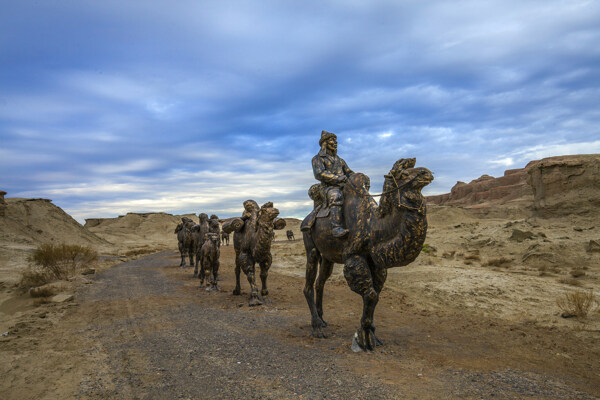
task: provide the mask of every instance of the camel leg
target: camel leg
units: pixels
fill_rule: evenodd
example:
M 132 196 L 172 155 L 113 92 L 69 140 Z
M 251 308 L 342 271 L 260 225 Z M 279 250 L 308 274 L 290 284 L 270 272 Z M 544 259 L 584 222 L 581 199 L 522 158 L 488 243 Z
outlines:
M 333 268 L 334 263 L 327 259 L 323 258 L 320 265 L 319 272 L 317 279 L 316 288 L 316 304 L 317 312 L 325 328 L 328 324 L 323 320 L 323 301 L 324 287 L 326 282 L 332 274 Z
M 218 272 L 220 265 L 220 263 L 218 259 L 213 262 L 212 271 L 212 277 L 213 279 L 211 283 L 212 287 L 216 290 L 218 290 L 217 282 L 218 278 Z
M 190 262 L 189 266 L 192 267 L 194 266 L 194 252 L 192 248 L 188 249 L 189 258 L 189 262 Z
M 199 263 L 200 264 L 199 267 L 198 277 L 200 280 L 200 287 L 204 287 L 205 275 L 204 260 L 202 256 Z
M 183 244 L 181 243 L 179 243 L 179 249 L 181 257 L 181 261 L 179 267 L 182 268 L 185 266 L 185 259 L 186 255 L 185 252 L 185 248 Z
M 260 263 L 260 275 L 262 287 L 261 288 L 261 296 L 267 296 L 268 294 L 267 283 L 268 272 L 270 267 L 272 263 L 272 258 L 270 254 L 269 253 L 269 258 L 266 260 Z
M 199 264 L 200 256 L 199 252 L 196 252 L 196 257 L 195 261 L 194 272 L 193 276 L 194 278 L 199 277 Z
M 363 314 L 361 318 L 361 324 L 355 335 L 355 340 L 360 349 L 365 350 L 374 350 L 376 343 L 374 333 L 372 329 L 374 310 L 379 299 L 379 295 L 373 286 L 373 281 L 370 269 L 365 259 L 360 256 L 355 255 L 347 258 L 344 268 L 344 275 L 351 290 L 363 297 Z
M 384 286 L 384 284 L 387 278 L 387 269 L 383 268 L 378 268 L 372 267 L 371 270 L 373 282 L 373 286 L 378 296 L 377 301 L 379 298 L 379 296 Z M 373 333 L 373 336 L 375 340 L 376 346 L 382 346 L 385 344 L 375 335 L 374 314 L 375 307 L 373 307 L 372 312 L 370 316 L 372 322 L 371 325 L 371 329 Z
M 233 291 L 233 295 L 240 295 L 241 293 L 240 277 L 241 267 L 240 252 L 236 250 L 235 274 L 236 278 L 236 286 L 234 290 Z
M 241 267 L 243 271 L 246 275 L 251 288 L 249 306 L 261 305 L 262 303 L 258 296 L 258 290 L 256 286 L 255 279 L 255 262 L 250 255 L 245 255 L 242 259 Z
M 323 330 L 325 326 L 317 310 L 314 298 L 314 285 L 321 258 L 317 248 L 307 249 L 307 256 L 306 271 L 305 286 L 303 291 L 311 314 L 312 336 L 318 338 L 326 338 L 327 336 Z

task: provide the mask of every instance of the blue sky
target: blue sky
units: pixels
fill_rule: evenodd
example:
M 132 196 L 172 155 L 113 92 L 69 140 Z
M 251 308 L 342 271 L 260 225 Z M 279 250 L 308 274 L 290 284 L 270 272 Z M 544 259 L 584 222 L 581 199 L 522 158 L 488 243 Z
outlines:
M 347 1 L 91 1 L 73 0 L 39 1 L 2 1 L 0 17 L 0 190 L 8 191 L 7 197 L 47 197 L 76 218 L 113 217 L 128 212 L 215 213 L 223 217 L 241 214 L 243 200 L 273 201 L 283 216 L 304 217 L 312 205 L 305 192 L 314 181 L 309 161 L 318 150 L 318 139 L 322 129 L 338 134 L 339 152 L 353 170 L 369 174 L 374 192 L 380 192 L 382 177 L 398 158 L 411 157 L 434 172 L 435 181 L 423 191 L 427 194 L 447 193 L 454 184 L 488 174 L 499 177 L 505 169 L 524 167 L 528 161 L 548 156 L 600 152 L 600 1 Z

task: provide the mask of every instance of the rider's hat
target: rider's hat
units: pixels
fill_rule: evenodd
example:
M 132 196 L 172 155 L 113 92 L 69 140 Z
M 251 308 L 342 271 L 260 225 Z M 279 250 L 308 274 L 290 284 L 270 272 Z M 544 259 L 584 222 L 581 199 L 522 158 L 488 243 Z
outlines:
M 337 140 L 337 136 L 333 133 L 323 130 L 321 133 L 321 137 L 319 141 L 319 145 L 322 146 L 323 143 L 331 138 L 336 138 Z

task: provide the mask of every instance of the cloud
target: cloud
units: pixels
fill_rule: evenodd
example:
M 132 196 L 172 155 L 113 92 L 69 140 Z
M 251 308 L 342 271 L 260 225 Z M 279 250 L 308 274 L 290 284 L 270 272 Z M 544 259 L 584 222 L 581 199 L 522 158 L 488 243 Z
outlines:
M 5 5 L 0 16 L 0 181 L 9 196 L 49 197 L 80 219 L 136 211 L 197 212 L 200 208 L 234 216 L 245 198 L 276 201 L 285 215 L 302 216 L 311 206 L 305 192 L 314 181 L 310 164 L 322 128 L 338 134 L 340 154 L 354 170 L 371 175 L 374 193 L 381 187 L 383 176 L 397 159 L 410 156 L 435 173 L 435 181 L 423 191 L 430 194 L 448 192 L 456 180 L 469 181 L 483 174 L 501 175 L 504 169 L 522 167 L 529 160 L 553 155 L 599 152 L 598 138 L 600 90 L 599 3 L 586 1 L 521 2 L 517 1 L 400 2 L 379 0 L 370 2 L 193 2 L 63 2 L 51 5 L 25 0 Z

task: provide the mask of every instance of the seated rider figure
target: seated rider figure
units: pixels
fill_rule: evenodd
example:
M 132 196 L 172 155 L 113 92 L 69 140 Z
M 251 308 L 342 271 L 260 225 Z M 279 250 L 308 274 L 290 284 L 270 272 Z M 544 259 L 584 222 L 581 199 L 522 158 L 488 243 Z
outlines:
M 344 237 L 349 231 L 342 226 L 342 214 L 343 196 L 342 189 L 348 178 L 353 172 L 347 165 L 345 161 L 337 155 L 337 136 L 333 133 L 322 130 L 319 142 L 321 149 L 318 154 L 313 157 L 312 162 L 313 171 L 315 178 L 321 182 L 328 206 L 330 207 L 330 215 L 332 227 L 332 232 L 334 237 Z

